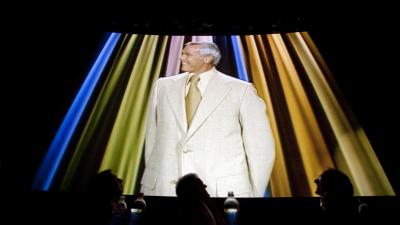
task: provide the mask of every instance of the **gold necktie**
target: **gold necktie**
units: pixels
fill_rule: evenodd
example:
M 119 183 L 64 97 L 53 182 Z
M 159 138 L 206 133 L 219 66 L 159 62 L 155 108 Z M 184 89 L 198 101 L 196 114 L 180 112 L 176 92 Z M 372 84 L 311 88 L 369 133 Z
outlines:
M 189 81 L 190 83 L 190 87 L 187 95 L 185 101 L 186 99 L 186 109 L 187 121 L 188 127 L 189 127 L 193 117 L 201 100 L 201 95 L 200 90 L 199 90 L 197 85 L 200 79 L 199 74 L 193 74 L 195 75 L 191 76 Z

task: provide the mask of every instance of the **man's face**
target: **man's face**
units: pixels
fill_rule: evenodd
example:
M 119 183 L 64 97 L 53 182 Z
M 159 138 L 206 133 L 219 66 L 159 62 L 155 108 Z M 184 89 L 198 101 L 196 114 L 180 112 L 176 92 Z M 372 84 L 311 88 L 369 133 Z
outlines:
M 182 50 L 182 54 L 180 58 L 181 62 L 181 70 L 185 72 L 191 72 L 195 73 L 198 72 L 202 72 L 202 70 L 206 65 L 205 61 L 204 63 L 204 58 L 200 55 L 199 51 L 200 45 L 188 45 Z
M 322 188 L 321 179 L 322 181 L 321 176 L 318 177 L 318 178 L 314 180 L 315 185 L 316 183 L 316 188 L 315 193 L 321 196 L 324 194 Z
M 114 184 L 113 189 L 115 190 L 113 190 L 116 194 L 121 195 L 123 192 L 123 183 L 122 179 L 118 178 L 117 176 L 113 175 L 114 180 L 113 183 Z

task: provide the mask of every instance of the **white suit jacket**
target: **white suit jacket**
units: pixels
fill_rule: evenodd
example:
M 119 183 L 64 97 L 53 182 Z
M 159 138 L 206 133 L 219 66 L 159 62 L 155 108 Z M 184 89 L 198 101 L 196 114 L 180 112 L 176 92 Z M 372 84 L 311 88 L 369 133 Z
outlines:
M 145 195 L 176 196 L 175 191 L 176 181 L 182 176 L 191 172 L 197 173 L 207 186 L 207 190 L 211 197 L 226 197 L 229 191 L 233 191 L 236 197 L 263 197 L 271 174 L 275 157 L 275 146 L 264 102 L 257 94 L 252 84 L 223 74 L 216 70 L 209 82 L 190 127 L 187 129 L 185 106 L 185 87 L 188 73 L 184 73 L 159 79 L 153 88 L 152 94 L 150 98 L 145 149 L 145 170 L 141 181 L 142 191 Z

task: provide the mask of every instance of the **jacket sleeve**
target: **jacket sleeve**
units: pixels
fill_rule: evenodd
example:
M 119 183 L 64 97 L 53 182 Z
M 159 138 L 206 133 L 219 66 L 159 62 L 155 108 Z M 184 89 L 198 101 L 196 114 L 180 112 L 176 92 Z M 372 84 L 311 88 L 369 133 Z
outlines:
M 157 136 L 156 138 L 157 133 L 156 128 L 157 130 L 157 109 L 158 83 L 158 79 L 154 84 L 151 91 L 148 102 L 147 117 L 146 131 L 145 148 L 145 164 L 148 164 L 148 161 L 152 152 L 155 147 Z
M 275 143 L 268 116 L 266 110 L 266 106 L 264 102 L 257 94 L 256 90 L 251 83 L 246 89 L 244 93 L 240 108 L 240 120 L 242 128 L 242 134 L 248 165 L 253 192 L 253 197 L 264 197 L 264 193 L 266 190 L 273 167 L 275 159 Z

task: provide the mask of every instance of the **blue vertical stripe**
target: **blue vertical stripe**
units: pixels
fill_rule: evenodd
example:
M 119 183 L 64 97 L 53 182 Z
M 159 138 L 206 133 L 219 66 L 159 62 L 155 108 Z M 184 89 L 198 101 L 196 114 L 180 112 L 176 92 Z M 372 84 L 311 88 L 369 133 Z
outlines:
M 86 107 L 100 77 L 116 45 L 121 34 L 113 33 L 108 36 L 108 39 L 95 62 L 72 104 L 65 117 L 49 149 L 42 162 L 34 180 L 32 188 L 36 190 L 49 190 L 51 184 L 68 146 L 73 134 Z
M 238 78 L 245 81 L 249 81 L 248 75 L 244 61 L 244 54 L 241 48 L 240 43 L 240 37 L 238 36 L 231 36 L 232 44 L 234 55 L 234 59 L 236 64 L 236 68 L 238 72 Z
M 272 197 L 271 194 L 271 189 L 270 182 L 267 187 L 267 188 L 264 193 L 264 197 Z

